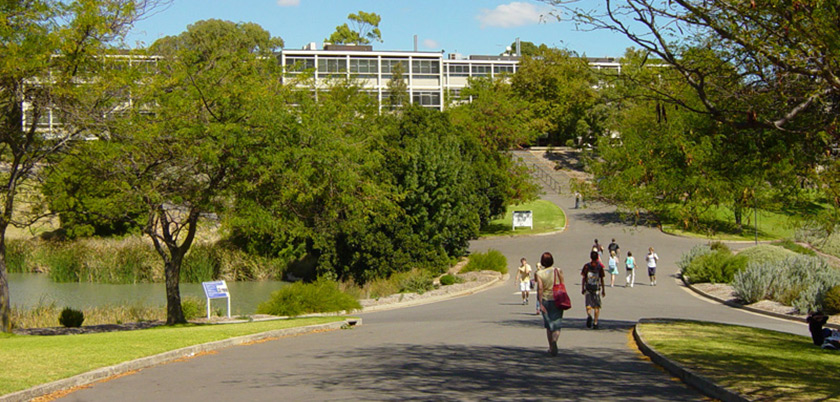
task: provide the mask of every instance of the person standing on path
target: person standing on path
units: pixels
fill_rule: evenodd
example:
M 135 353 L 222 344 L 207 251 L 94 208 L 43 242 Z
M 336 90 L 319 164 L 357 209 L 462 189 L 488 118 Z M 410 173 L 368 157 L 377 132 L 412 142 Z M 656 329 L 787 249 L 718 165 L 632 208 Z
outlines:
M 583 266 L 581 273 L 582 279 L 582 294 L 585 295 L 585 302 L 587 317 L 586 324 L 587 328 L 599 329 L 599 319 L 602 302 L 602 297 L 605 297 L 604 276 L 605 276 L 604 267 L 597 252 L 593 250 L 590 254 L 591 261 Z
M 549 345 L 549 355 L 556 356 L 558 352 L 557 344 L 562 326 L 562 320 L 564 311 L 558 308 L 554 302 L 553 287 L 555 283 L 564 283 L 564 278 L 563 273 L 560 269 L 553 267 L 554 261 L 553 256 L 548 252 L 544 252 L 541 257 L 540 264 L 544 268 L 537 273 L 537 290 L 539 294 L 540 306 Z
M 615 251 L 610 251 L 610 256 L 608 262 L 608 269 L 611 277 L 610 282 L 610 287 L 614 287 L 615 279 L 616 275 L 619 273 L 618 268 L 618 257 Z
M 634 285 L 635 279 L 635 260 L 633 256 L 632 257 L 632 252 L 628 251 L 626 260 L 625 261 L 626 274 L 627 274 L 625 283 L 625 287 L 629 286 L 631 289 Z
M 592 247 L 592 251 L 596 251 L 599 255 L 599 260 L 600 258 L 601 253 L 602 254 L 604 250 L 603 246 L 599 243 L 598 239 L 594 239 L 594 243 Z
M 529 299 L 529 293 L 531 289 L 530 284 L 531 277 L 530 276 L 532 271 L 530 266 L 531 265 L 527 264 L 526 258 L 522 257 L 521 260 L 521 264 L 518 269 L 519 283 L 519 288 L 521 293 L 522 299 L 522 304 L 527 306 Z
M 539 261 L 536 265 L 536 269 L 533 270 L 533 274 L 532 287 L 537 294 L 535 298 L 536 299 L 535 304 L 536 313 L 534 314 L 538 315 L 542 314 L 541 309 L 540 293 L 540 289 L 537 285 L 539 270 L 540 272 L 543 268 Z
M 607 250 L 611 253 L 615 253 L 616 257 L 620 256 L 620 248 L 615 239 L 613 238 L 612 238 Z
M 646 260 L 648 269 L 648 273 L 650 281 L 650 286 L 656 286 L 656 270 L 657 266 L 658 256 L 655 252 L 653 247 L 649 247 L 649 252 L 646 257 Z

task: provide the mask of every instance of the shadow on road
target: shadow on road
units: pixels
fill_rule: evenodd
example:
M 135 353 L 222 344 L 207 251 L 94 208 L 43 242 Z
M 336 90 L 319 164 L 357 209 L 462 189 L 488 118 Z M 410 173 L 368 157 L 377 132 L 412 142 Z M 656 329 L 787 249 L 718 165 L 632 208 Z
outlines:
M 362 400 L 371 396 L 386 400 L 495 400 L 499 399 L 540 400 L 551 397 L 567 399 L 662 400 L 700 400 L 700 395 L 678 382 L 670 381 L 663 375 L 639 375 L 639 371 L 650 372 L 652 368 L 649 363 L 632 354 L 615 355 L 613 350 L 594 346 L 570 350 L 561 348 L 559 356 L 551 357 L 541 350 L 533 347 L 513 347 L 491 346 L 390 344 L 378 347 L 354 349 L 350 354 L 333 352 L 320 355 L 319 359 L 330 359 L 334 369 L 329 376 L 324 376 L 316 387 L 327 392 L 352 385 Z M 279 380 L 283 382 L 295 380 L 287 377 Z

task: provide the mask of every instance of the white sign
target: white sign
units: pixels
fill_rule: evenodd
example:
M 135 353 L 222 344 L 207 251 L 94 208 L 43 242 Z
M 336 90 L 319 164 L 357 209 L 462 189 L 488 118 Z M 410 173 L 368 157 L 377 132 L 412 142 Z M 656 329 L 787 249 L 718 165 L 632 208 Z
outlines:
M 227 299 L 227 317 L 230 318 L 230 295 L 225 281 L 201 282 L 206 296 L 207 316 L 208 320 L 210 317 L 210 300 L 223 298 Z
M 515 229 L 517 227 L 528 227 L 533 229 L 533 216 L 532 211 L 514 211 L 513 214 L 512 225 L 512 229 Z

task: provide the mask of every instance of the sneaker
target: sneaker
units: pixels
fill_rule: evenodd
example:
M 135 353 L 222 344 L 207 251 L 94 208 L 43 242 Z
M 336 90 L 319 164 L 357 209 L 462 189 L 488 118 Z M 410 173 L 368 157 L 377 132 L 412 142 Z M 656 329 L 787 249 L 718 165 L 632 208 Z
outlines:
M 599 324 L 595 323 L 592 328 L 596 330 L 599 329 Z
M 592 316 L 587 316 L 587 319 L 586 324 L 587 328 L 591 328 L 592 326 L 593 321 Z

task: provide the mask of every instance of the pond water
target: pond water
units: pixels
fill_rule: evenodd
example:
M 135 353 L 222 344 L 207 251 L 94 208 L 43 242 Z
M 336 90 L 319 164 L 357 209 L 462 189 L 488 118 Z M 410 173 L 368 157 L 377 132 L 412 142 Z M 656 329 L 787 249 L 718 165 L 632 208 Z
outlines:
M 40 303 L 47 304 L 55 302 L 58 307 L 80 308 L 122 304 L 131 305 L 139 304 L 147 306 L 165 306 L 166 302 L 164 283 L 147 283 L 124 285 L 92 283 L 58 283 L 51 281 L 46 274 L 27 274 L 16 273 L 8 274 L 11 305 L 21 308 L 32 308 Z M 288 282 L 274 281 L 258 281 L 254 282 L 227 282 L 231 297 L 231 315 L 253 314 L 259 304 L 269 299 L 271 293 L 288 284 Z M 190 296 L 206 300 L 200 283 L 182 283 L 180 287 L 182 298 Z M 226 311 L 226 299 L 211 300 L 213 309 L 219 308 Z

